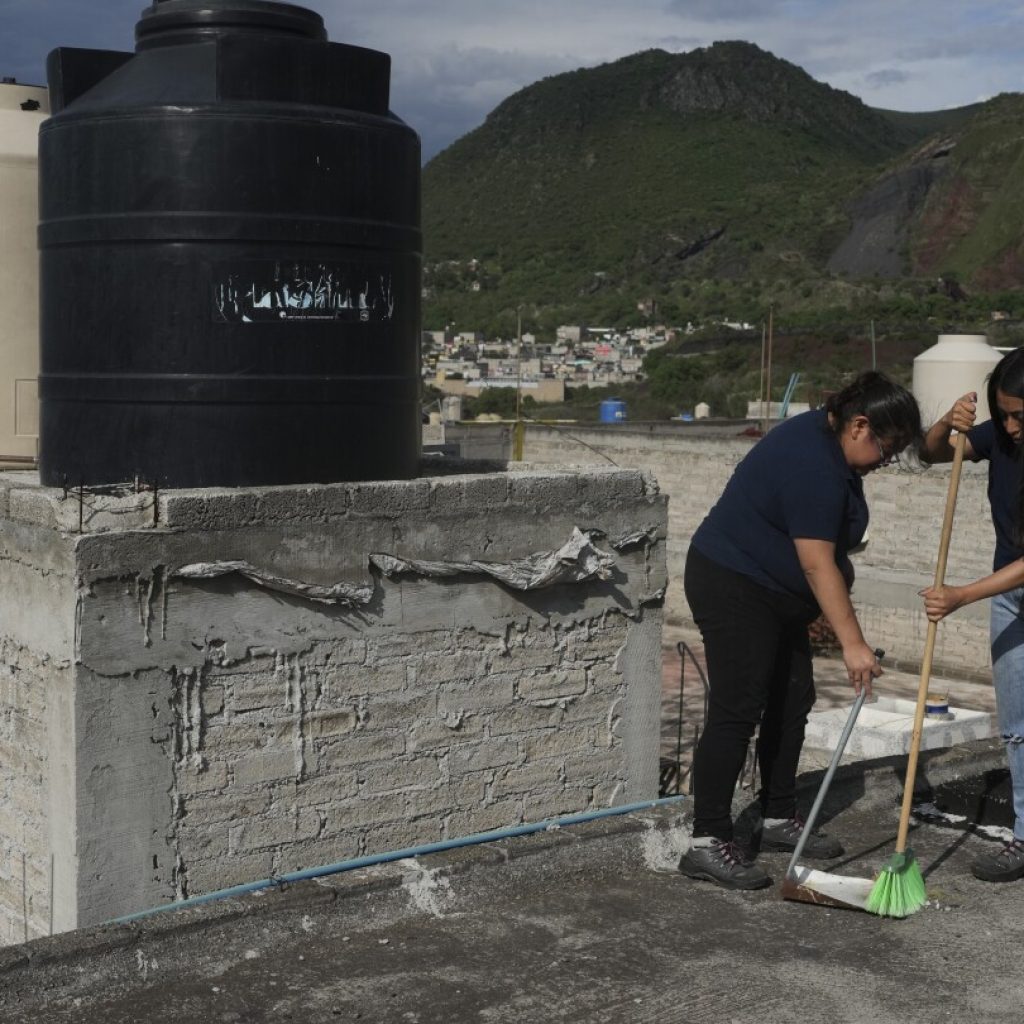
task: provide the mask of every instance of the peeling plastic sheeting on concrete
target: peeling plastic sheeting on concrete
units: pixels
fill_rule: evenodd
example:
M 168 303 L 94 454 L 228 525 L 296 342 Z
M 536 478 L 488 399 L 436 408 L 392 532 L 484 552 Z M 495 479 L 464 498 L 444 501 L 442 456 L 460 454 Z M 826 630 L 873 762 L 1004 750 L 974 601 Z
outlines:
M 649 565 L 650 550 L 657 544 L 659 537 L 659 528 L 655 526 L 648 526 L 637 530 L 625 533 L 616 539 L 608 541 L 614 550 L 623 552 L 636 547 L 642 547 L 648 559 L 648 568 L 647 577 L 649 582 L 650 578 Z M 638 599 L 638 605 L 661 604 L 665 597 L 667 587 L 664 586 L 641 594 Z
M 480 574 L 490 576 L 515 589 L 527 591 L 567 582 L 582 582 L 592 579 L 607 580 L 615 561 L 614 556 L 593 547 L 591 534 L 574 527 L 570 540 L 556 551 L 535 553 L 509 562 L 467 561 L 423 561 L 403 559 L 388 554 L 372 553 L 369 561 L 390 578 L 399 575 L 412 574 L 430 577 L 448 577 L 463 574 Z
M 373 595 L 373 587 L 369 585 L 338 583 L 328 586 L 313 584 L 279 577 L 256 568 L 243 560 L 206 563 L 196 563 L 179 568 L 170 575 L 175 577 L 189 579 L 210 579 L 232 574 L 237 574 L 267 589 L 305 598 L 320 603 L 354 607 L 368 604 Z
M 430 561 L 405 559 L 385 553 L 370 553 L 369 562 L 390 578 L 406 574 L 434 577 L 447 577 L 463 574 L 488 575 L 517 590 L 533 590 L 561 583 L 608 579 L 615 561 L 614 556 L 593 546 L 591 533 L 574 527 L 571 539 L 556 551 L 540 552 L 508 562 L 468 561 Z M 208 579 L 237 574 L 262 587 L 317 602 L 351 607 L 367 605 L 373 597 L 373 586 L 369 584 L 338 583 L 326 586 L 280 577 L 257 568 L 244 561 L 197 562 L 178 568 L 171 573 L 172 577 L 188 579 Z M 626 537 L 612 546 L 632 545 L 648 538 L 648 531 Z
M 628 533 L 610 542 L 611 547 L 618 551 L 622 551 L 635 546 L 651 547 L 658 542 L 658 526 L 650 526 L 639 530 Z

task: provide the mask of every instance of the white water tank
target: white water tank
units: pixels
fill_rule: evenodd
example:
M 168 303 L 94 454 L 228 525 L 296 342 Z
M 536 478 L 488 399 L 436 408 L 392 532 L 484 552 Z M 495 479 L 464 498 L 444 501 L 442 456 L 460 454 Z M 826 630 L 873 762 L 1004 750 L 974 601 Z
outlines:
M 939 335 L 936 344 L 915 358 L 913 366 L 912 391 L 919 404 L 925 429 L 951 408 L 955 400 L 969 391 L 976 391 L 979 399 L 977 421 L 981 422 L 989 418 L 986 396 L 987 378 L 1002 355 L 989 345 L 984 335 L 945 335 Z
M 704 402 L 700 402 L 695 406 L 694 415 L 694 419 L 699 419 L 708 418 L 710 415 L 710 406 Z
M 12 80 L 0 81 L 0 461 L 30 461 L 36 458 L 38 431 L 38 384 L 39 356 L 37 223 L 38 219 L 37 142 L 39 126 L 50 112 L 46 88 L 20 85 Z

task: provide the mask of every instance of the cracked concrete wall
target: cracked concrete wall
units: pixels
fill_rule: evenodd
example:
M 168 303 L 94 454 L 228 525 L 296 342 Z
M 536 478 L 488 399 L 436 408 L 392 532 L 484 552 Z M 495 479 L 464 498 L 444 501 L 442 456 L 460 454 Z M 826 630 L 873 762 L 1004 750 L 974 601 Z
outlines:
M 73 659 L 76 594 L 71 543 L 60 535 L 9 519 L 7 493 L 0 487 L 0 944 L 48 933 L 52 913 L 55 929 L 75 923 L 64 911 L 73 901 L 75 808 L 73 788 L 74 771 Z
M 27 483 L 22 473 L 2 478 L 11 541 L 0 555 L 0 572 L 26 572 L 35 588 L 19 612 L 6 589 L 0 599 L 0 641 L 22 643 L 41 663 L 40 696 L 64 714 L 59 742 L 72 768 L 60 774 L 69 835 L 38 842 L 37 868 L 55 851 L 57 931 L 269 875 L 546 817 L 656 797 L 661 605 L 665 584 L 666 501 L 651 478 L 637 471 L 472 473 L 393 483 L 140 495 L 65 495 Z M 522 591 L 471 568 L 499 562 L 532 587 L 541 551 L 562 583 Z M 3 766 L 4 793 L 20 785 L 27 818 L 38 824 L 47 812 L 37 773 L 34 790 Z M 60 577 L 19 564 L 27 551 L 48 545 L 63 558 Z M 0 902 L 19 924 L 20 879 L 0 879 Z M 230 567 L 224 574 L 202 579 L 186 572 L 198 563 Z M 29 698 L 12 689 L 3 708 L 14 715 Z M 434 563 L 458 563 L 456 576 L 425 575 Z M 397 568 L 390 576 L 370 565 L 371 552 Z M 31 926 L 44 931 L 41 896 Z

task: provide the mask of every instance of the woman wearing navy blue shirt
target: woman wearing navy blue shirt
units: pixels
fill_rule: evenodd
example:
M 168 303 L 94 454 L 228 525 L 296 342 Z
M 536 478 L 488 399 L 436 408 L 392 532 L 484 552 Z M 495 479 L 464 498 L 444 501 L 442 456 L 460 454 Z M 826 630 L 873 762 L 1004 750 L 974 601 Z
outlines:
M 684 575 L 685 593 L 705 646 L 710 690 L 708 716 L 693 762 L 694 841 L 678 866 L 684 874 L 734 889 L 755 889 L 770 885 L 770 878 L 733 843 L 732 798 L 753 732 L 760 723 L 758 752 L 762 779 L 760 849 L 793 849 L 805 828 L 796 808 L 796 773 L 807 716 L 816 699 L 807 626 L 823 613 L 837 636 L 852 687 L 858 693 L 882 673 L 873 650 L 863 637 L 849 595 L 854 573 L 847 554 L 861 542 L 869 519 L 861 478 L 921 437 L 920 415 L 913 395 L 878 372 L 868 372 L 830 398 L 823 409 L 801 414 L 776 426 L 741 460 L 720 498 L 692 537 Z M 806 856 L 829 858 L 843 852 L 838 842 L 817 832 L 807 837 Z
M 1016 349 L 1002 358 L 988 379 L 987 396 L 991 419 L 974 427 L 977 397 L 973 392 L 958 400 L 952 409 L 928 430 L 923 443 L 922 457 L 929 462 L 950 461 L 953 450 L 949 439 L 952 430 L 966 431 L 965 458 L 989 461 L 988 495 L 996 538 L 992 573 L 963 586 L 931 587 L 923 592 L 926 614 L 935 622 L 963 606 L 990 597 L 990 638 L 994 686 L 1000 730 L 1007 747 L 1015 815 L 1013 838 L 996 852 L 982 856 L 971 865 L 972 874 L 985 881 L 1006 882 L 1024 877 L 1024 488 L 1021 459 L 1024 412 L 1024 349 Z

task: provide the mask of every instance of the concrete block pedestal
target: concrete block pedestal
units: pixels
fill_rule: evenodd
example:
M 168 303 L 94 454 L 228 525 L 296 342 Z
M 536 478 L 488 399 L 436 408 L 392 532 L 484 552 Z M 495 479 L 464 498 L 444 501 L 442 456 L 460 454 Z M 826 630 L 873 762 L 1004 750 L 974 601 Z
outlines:
M 411 481 L 160 493 L 77 493 L 42 488 L 30 473 L 0 476 L 0 942 L 60 931 L 287 871 L 657 795 L 661 609 L 665 587 L 666 501 L 649 475 L 625 470 L 455 472 L 449 462 L 424 468 L 435 475 Z
M 896 698 L 879 698 L 863 706 L 844 753 L 848 759 L 872 759 L 909 753 L 915 710 L 915 701 Z M 941 749 L 977 740 L 986 739 L 996 734 L 992 715 L 987 712 L 950 706 L 948 717 L 940 718 L 925 717 L 922 727 L 921 750 Z M 832 708 L 809 715 L 805 733 L 805 747 L 826 751 L 834 751 L 850 712 L 850 708 Z

